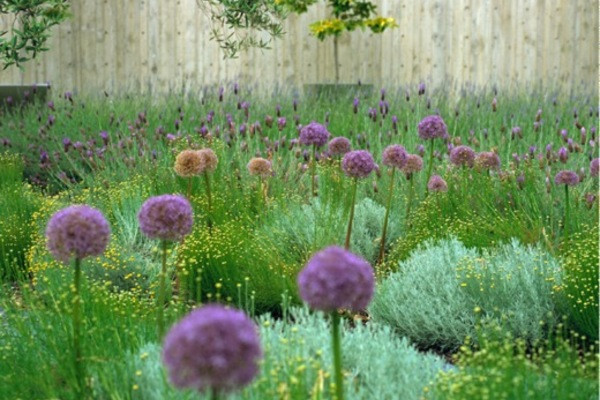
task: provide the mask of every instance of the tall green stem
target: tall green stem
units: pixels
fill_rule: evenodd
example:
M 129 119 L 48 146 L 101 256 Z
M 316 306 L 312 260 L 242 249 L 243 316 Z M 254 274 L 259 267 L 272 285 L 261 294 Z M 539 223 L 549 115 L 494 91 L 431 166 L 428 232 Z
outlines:
M 316 145 L 313 144 L 312 152 L 311 165 L 311 192 L 312 196 L 317 196 L 317 194 L 315 189 L 315 185 L 316 165 Z
M 412 205 L 414 190 L 414 176 L 411 176 L 410 179 L 409 193 L 408 196 L 406 208 L 405 223 L 406 226 L 406 222 L 407 224 L 410 216 L 411 203 Z
M 164 308 L 166 285 L 166 275 L 167 241 L 163 239 L 162 244 L 162 265 L 161 272 L 159 275 L 159 291 L 157 299 L 157 325 L 158 339 L 162 340 L 164 333 L 165 328 L 164 325 Z
M 211 389 L 211 397 L 210 395 L 211 400 L 217 400 L 221 399 L 221 397 L 217 389 Z
M 211 216 L 212 212 L 212 199 L 210 182 L 210 178 L 208 174 L 208 172 L 204 172 L 204 178 L 206 189 L 208 206 L 207 211 L 207 222 L 209 230 L 209 233 L 212 227 L 212 220 Z
M 351 238 L 353 220 L 354 216 L 355 202 L 357 187 L 358 180 L 359 179 L 355 178 L 354 179 L 352 190 L 351 208 L 350 213 L 349 221 L 345 242 L 345 248 L 347 251 L 350 247 L 350 236 Z
M 568 226 L 570 214 L 569 193 L 568 189 L 568 185 L 565 184 L 565 209 L 564 230 L 564 240 L 566 241 L 568 238 Z
M 342 369 L 341 344 L 340 336 L 340 316 L 338 312 L 334 310 L 332 313 L 332 344 L 334 367 L 334 373 L 336 394 L 337 400 L 344 400 Z
M 388 197 L 386 207 L 386 211 L 384 219 L 383 229 L 380 246 L 378 259 L 376 264 L 383 263 L 384 257 L 384 252 L 386 236 L 388 224 L 389 216 L 393 195 L 395 172 L 396 168 L 392 167 L 391 179 Z
M 428 169 L 426 178 L 425 183 L 425 187 L 430 180 L 433 164 L 434 142 L 434 139 L 430 139 L 430 149 L 428 165 Z M 427 190 L 424 191 L 427 193 Z
M 74 363 L 77 382 L 80 395 L 83 395 L 84 391 L 84 368 L 82 356 L 80 340 L 81 334 L 81 299 L 80 295 L 81 275 L 81 259 L 75 257 L 75 266 L 74 283 L 75 295 L 73 303 L 73 312 L 72 317 L 73 329 Z

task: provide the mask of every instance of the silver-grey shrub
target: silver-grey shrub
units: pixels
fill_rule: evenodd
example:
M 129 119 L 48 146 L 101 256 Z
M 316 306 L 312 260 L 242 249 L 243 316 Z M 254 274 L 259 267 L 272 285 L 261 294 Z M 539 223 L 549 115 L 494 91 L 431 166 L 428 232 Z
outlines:
M 375 297 L 369 310 L 373 321 L 389 324 L 401 335 L 408 338 L 419 347 L 453 350 L 460 346 L 468 335 L 476 341 L 476 323 L 496 321 L 515 336 L 532 342 L 544 338 L 549 330 L 557 321 L 554 293 L 561 280 L 561 271 L 557 262 L 541 248 L 523 246 L 515 240 L 496 249 L 479 254 L 475 249 L 469 249 L 454 238 L 436 243 L 428 242 L 414 252 L 410 258 L 400 263 L 398 271 L 390 275 L 377 287 Z

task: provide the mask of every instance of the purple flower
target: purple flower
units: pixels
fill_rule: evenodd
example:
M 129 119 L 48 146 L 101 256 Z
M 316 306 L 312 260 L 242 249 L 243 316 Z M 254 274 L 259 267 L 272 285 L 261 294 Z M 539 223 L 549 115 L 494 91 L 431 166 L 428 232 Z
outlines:
M 170 381 L 178 388 L 188 388 L 200 391 L 210 389 L 220 392 L 228 392 L 242 387 L 250 383 L 259 372 L 258 363 L 263 356 L 257 326 L 242 311 L 215 304 L 208 304 L 191 312 L 171 328 L 164 340 L 162 359 L 168 371 Z
M 423 144 L 419 144 L 417 147 L 417 154 L 421 157 L 423 157 L 425 153 L 425 146 Z
M 375 163 L 371 154 L 365 150 L 357 150 L 346 153 L 342 162 L 342 168 L 347 176 L 354 178 L 366 178 L 375 168 Z
M 522 133 L 522 129 L 518 126 L 516 126 L 512 128 L 511 133 L 511 138 L 514 139 L 518 136 L 520 138 L 524 137 L 523 136 Z
M 426 90 L 426 86 L 425 83 L 421 82 L 418 86 L 418 95 L 424 95 Z
M 569 157 L 569 153 L 567 149 L 563 145 L 558 151 L 558 156 L 559 160 L 563 163 L 566 163 Z
M 300 141 L 303 145 L 320 147 L 327 143 L 330 135 L 326 127 L 314 121 L 303 127 L 300 131 Z
M 568 170 L 562 170 L 555 175 L 554 182 L 558 185 L 563 184 L 571 186 L 575 186 L 579 183 L 579 179 L 578 175 L 574 171 Z
M 193 210 L 188 200 L 181 196 L 167 194 L 158 196 L 152 197 L 145 201 L 138 214 L 138 219 L 141 231 L 148 237 L 157 239 L 173 241 L 179 241 L 191 232 L 193 224 Z
M 166 139 L 171 142 L 176 140 L 177 138 L 176 136 L 171 133 L 169 133 L 166 135 Z
M 475 158 L 475 153 L 469 146 L 462 145 L 455 147 L 451 150 L 450 155 L 450 160 L 452 164 L 463 167 L 465 166 L 469 167 L 473 167 L 474 162 Z
M 428 190 L 434 192 L 445 192 L 449 189 L 446 182 L 441 176 L 437 175 L 432 175 L 427 185 Z
M 331 140 L 328 145 L 328 150 L 332 156 L 341 156 L 351 151 L 351 143 L 346 137 L 340 136 L 341 137 L 336 137 Z
M 101 139 L 102 139 L 105 146 L 108 145 L 109 137 L 108 132 L 106 131 L 101 131 L 100 134 Z
M 374 292 L 374 275 L 372 267 L 363 258 L 337 246 L 330 246 L 313 255 L 306 265 L 298 275 L 298 284 L 301 297 L 311 308 L 327 312 L 342 308 L 357 311 L 365 309 L 371 300 Z
M 62 142 L 63 144 L 64 151 L 67 152 L 71 145 L 71 140 L 68 138 L 63 138 Z
M 89 256 L 98 256 L 102 254 L 106 248 L 110 237 L 110 228 L 108 223 L 100 211 L 86 205 L 72 205 L 59 211 L 52 216 L 46 228 L 47 247 L 55 258 L 66 263 L 74 256 L 78 259 L 82 259 Z
M 414 173 L 421 171 L 423 167 L 423 161 L 421 157 L 415 154 L 408 154 L 406 162 L 402 170 L 407 176 L 408 177 L 410 176 Z
M 407 158 L 407 153 L 404 147 L 400 145 L 393 144 L 385 148 L 382 155 L 382 160 L 384 165 L 400 169 L 405 165 Z
M 431 115 L 424 118 L 418 125 L 418 133 L 420 138 L 424 140 L 431 140 L 437 138 L 442 138 L 447 135 L 447 127 L 445 123 L 441 117 L 437 115 Z
M 353 101 L 353 110 L 354 114 L 356 114 L 358 113 L 359 101 L 359 100 L 356 96 Z
M 482 169 L 499 169 L 501 165 L 500 159 L 496 153 L 492 152 L 480 152 L 475 158 L 475 165 Z
M 599 166 L 600 160 L 599 158 L 595 158 L 591 160 L 590 165 L 590 175 L 593 177 L 598 177 L 599 173 Z

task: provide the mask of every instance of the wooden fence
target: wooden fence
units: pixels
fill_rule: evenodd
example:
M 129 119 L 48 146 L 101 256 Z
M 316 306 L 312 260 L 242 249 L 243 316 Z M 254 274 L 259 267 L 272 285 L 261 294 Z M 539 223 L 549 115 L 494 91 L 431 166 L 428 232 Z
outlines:
M 598 0 L 380 0 L 378 10 L 381 15 L 395 17 L 400 27 L 379 35 L 358 31 L 340 39 L 340 73 L 342 82 L 354 83 L 359 80 L 377 85 L 394 85 L 425 82 L 431 86 L 474 84 L 499 86 L 533 84 L 571 89 L 579 86 L 596 87 L 598 80 Z M 145 92 L 163 92 L 171 90 L 196 90 L 204 85 L 216 85 L 235 80 L 241 83 L 256 83 L 264 87 L 289 84 L 300 87 L 304 84 L 332 82 L 334 77 L 332 40 L 321 42 L 309 35 L 308 24 L 328 15 L 325 6 L 315 6 L 307 14 L 289 17 L 285 25 L 286 35 L 269 50 L 252 50 L 233 60 L 225 60 L 218 46 L 209 39 L 210 24 L 194 0 L 74 0 L 72 8 L 73 18 L 54 30 L 49 46 L 51 50 L 25 66 L 24 72 L 11 68 L 0 73 L 0 83 L 25 84 L 50 81 L 55 88 L 89 93 L 133 91 Z M 8 20 L 4 16 L 0 24 L 5 26 Z

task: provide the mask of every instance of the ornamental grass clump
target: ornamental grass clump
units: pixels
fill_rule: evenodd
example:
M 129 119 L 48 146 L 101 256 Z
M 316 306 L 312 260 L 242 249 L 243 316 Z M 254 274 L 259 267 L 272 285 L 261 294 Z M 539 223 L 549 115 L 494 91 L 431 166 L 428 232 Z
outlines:
M 395 173 L 396 169 L 402 169 L 406 163 L 408 154 L 403 146 L 399 145 L 390 145 L 384 149 L 382 156 L 383 164 L 391 168 L 390 187 L 387 201 L 383 227 L 377 264 L 382 263 L 384 259 L 384 252 L 389 215 L 393 194 Z
M 366 260 L 338 246 L 330 246 L 315 254 L 307 263 L 298 276 L 298 283 L 300 296 L 311 308 L 332 314 L 332 345 L 334 368 L 335 385 L 337 400 L 344 400 L 340 335 L 340 315 L 337 309 L 347 309 L 354 312 L 362 311 L 369 305 L 374 293 L 375 280 L 372 267 Z
M 104 252 L 108 244 L 110 235 L 110 228 L 108 222 L 100 211 L 86 205 L 73 205 L 59 211 L 52 216 L 46 227 L 47 248 L 55 258 L 66 264 L 73 260 L 75 269 L 74 278 L 74 295 L 72 317 L 74 364 L 79 393 L 83 396 L 85 391 L 84 372 L 84 367 L 80 342 L 81 332 L 81 299 L 80 295 L 81 277 L 81 260 L 90 256 L 99 256 Z
M 574 171 L 568 170 L 562 170 L 555 175 L 554 181 L 556 185 L 564 185 L 565 191 L 565 211 L 563 227 L 564 231 L 564 235 L 565 239 L 568 238 L 568 226 L 570 219 L 569 186 L 576 186 L 579 182 L 579 176 Z
M 317 195 L 315 188 L 316 160 L 316 149 L 321 147 L 326 144 L 330 134 L 325 126 L 313 121 L 300 130 L 300 143 L 307 146 L 312 146 L 311 171 L 311 193 L 313 197 Z
M 149 238 L 161 240 L 162 248 L 162 268 L 159 277 L 159 292 L 157 298 L 157 330 L 159 339 L 163 338 L 164 330 L 164 310 L 166 278 L 167 271 L 166 267 L 167 247 L 169 242 L 180 241 L 191 232 L 193 224 L 193 210 L 188 200 L 182 196 L 165 194 L 163 195 L 152 197 L 144 202 L 138 214 L 139 225 L 142 232 Z
M 241 388 L 252 382 L 259 370 L 258 363 L 263 357 L 257 326 L 242 311 L 225 307 L 217 304 L 209 304 L 191 312 L 175 325 L 171 329 L 165 338 L 162 354 L 163 361 L 168 371 L 170 381 L 175 387 L 194 389 L 200 392 L 211 391 L 211 399 L 218 399 L 227 393 Z
M 351 207 L 349 221 L 345 243 L 345 248 L 349 249 L 352 230 L 357 187 L 359 179 L 365 178 L 377 167 L 372 156 L 367 150 L 356 150 L 346 153 L 342 162 L 342 168 L 346 175 L 354 179 L 352 191 Z
M 433 164 L 434 139 L 447 137 L 448 134 L 446 125 L 443 119 L 437 115 L 430 115 L 421 120 L 418 125 L 418 134 L 421 139 L 430 141 L 430 150 L 428 164 L 428 169 L 426 178 L 426 182 L 428 181 L 431 175 Z

